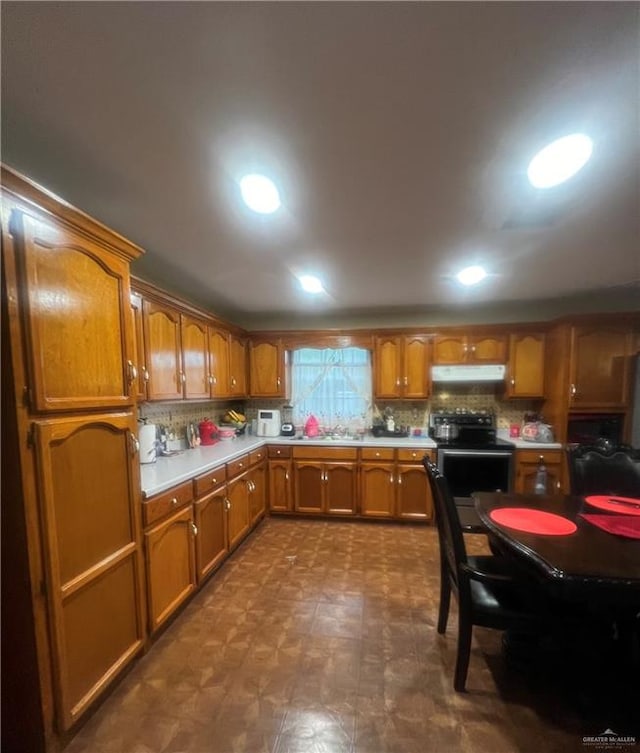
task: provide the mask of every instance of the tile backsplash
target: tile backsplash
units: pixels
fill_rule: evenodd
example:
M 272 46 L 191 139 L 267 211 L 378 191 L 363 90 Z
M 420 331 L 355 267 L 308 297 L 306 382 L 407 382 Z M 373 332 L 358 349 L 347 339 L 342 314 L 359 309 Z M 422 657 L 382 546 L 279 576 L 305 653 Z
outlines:
M 151 423 L 163 425 L 178 438 L 183 438 L 186 434 L 186 426 L 190 423 L 197 424 L 208 417 L 216 423 L 220 422 L 223 414 L 230 408 L 244 412 L 244 401 L 232 401 L 179 402 L 171 403 L 141 403 L 138 408 L 138 418 L 146 419 Z

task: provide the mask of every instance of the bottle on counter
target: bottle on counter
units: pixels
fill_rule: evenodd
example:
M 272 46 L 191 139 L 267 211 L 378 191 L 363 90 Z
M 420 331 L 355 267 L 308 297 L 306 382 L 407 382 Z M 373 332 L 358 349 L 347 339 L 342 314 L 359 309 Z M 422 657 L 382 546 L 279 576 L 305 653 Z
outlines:
M 543 457 L 540 456 L 536 473 L 534 485 L 534 494 L 546 495 L 547 491 L 547 469 L 543 462 Z

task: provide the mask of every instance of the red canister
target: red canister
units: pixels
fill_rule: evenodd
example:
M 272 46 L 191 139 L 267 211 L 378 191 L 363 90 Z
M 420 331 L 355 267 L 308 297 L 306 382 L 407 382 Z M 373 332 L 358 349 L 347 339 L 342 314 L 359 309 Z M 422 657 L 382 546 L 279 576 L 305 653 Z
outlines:
M 209 419 L 206 419 L 199 423 L 199 432 L 201 441 L 201 445 L 214 445 L 217 441 L 217 434 L 218 430 L 216 425 Z

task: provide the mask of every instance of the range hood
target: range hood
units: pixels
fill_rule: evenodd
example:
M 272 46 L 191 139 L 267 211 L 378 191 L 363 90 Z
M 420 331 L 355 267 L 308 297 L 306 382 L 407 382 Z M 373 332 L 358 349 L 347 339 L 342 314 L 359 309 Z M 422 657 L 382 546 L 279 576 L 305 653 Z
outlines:
M 473 365 L 456 365 L 432 366 L 432 382 L 498 382 L 504 380 L 506 369 L 505 365 L 501 364 L 477 364 Z

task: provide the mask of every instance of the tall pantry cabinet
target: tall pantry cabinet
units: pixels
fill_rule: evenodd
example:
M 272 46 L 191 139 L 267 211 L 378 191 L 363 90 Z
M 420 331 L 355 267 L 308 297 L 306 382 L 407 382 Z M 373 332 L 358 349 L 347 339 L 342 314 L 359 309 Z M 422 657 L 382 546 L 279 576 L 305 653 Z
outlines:
M 145 631 L 135 396 L 137 391 L 132 314 L 130 308 L 129 264 L 142 250 L 9 169 L 2 168 L 2 358 L 3 366 L 2 409 L 3 477 L 11 493 L 3 501 L 2 535 L 3 579 L 3 746 L 33 751 L 58 749 L 66 733 L 144 646 Z

